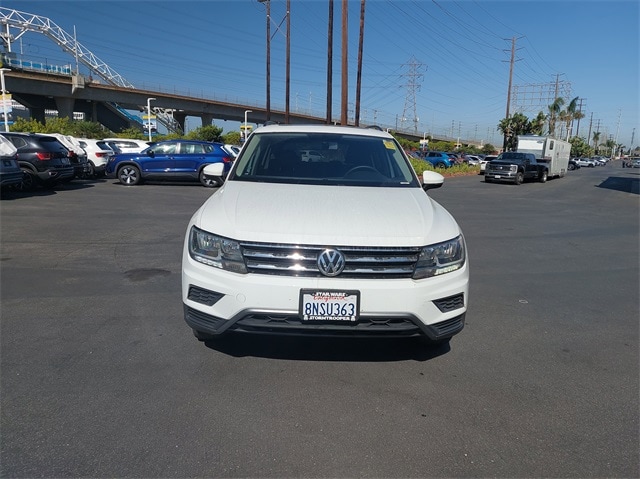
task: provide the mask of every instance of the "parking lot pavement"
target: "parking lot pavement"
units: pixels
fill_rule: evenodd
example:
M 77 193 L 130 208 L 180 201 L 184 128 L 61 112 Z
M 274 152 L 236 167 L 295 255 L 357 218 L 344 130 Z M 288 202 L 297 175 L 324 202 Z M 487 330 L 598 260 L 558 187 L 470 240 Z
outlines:
M 248 477 L 516 477 L 638 477 L 639 376 L 638 329 L 639 305 L 638 196 L 633 187 L 640 177 L 634 171 L 611 166 L 573 171 L 562 179 L 519 185 L 485 184 L 480 176 L 446 179 L 444 187 L 429 193 L 455 216 L 465 233 L 471 265 L 471 286 L 466 327 L 445 351 L 433 351 L 414 341 L 339 341 L 238 337 L 219 347 L 197 342 L 183 320 L 180 290 L 181 249 L 188 218 L 213 191 L 197 185 L 151 184 L 128 188 L 109 180 L 74 182 L 62 188 L 30 194 L 6 193 L 0 202 L 1 477 Z

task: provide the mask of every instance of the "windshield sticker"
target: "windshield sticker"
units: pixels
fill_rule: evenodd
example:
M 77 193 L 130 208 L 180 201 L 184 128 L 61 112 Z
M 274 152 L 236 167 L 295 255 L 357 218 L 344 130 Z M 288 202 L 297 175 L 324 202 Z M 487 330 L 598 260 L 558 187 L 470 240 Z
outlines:
M 383 141 L 385 148 L 392 150 L 395 150 L 395 144 L 393 141 L 389 140 L 385 140 Z

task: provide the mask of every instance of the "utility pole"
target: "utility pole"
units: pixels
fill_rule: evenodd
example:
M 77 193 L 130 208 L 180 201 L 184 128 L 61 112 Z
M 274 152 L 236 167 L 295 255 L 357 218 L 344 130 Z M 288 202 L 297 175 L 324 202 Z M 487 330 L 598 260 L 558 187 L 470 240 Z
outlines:
M 580 118 L 577 119 L 576 136 L 580 137 L 579 136 L 579 130 L 580 122 Z M 583 98 L 580 98 L 579 108 L 578 112 L 582 113 L 583 105 Z
M 512 36 L 512 44 L 511 51 L 510 66 L 508 86 L 507 102 L 506 107 L 506 114 L 505 118 L 508 122 L 510 115 L 510 111 L 511 93 L 512 85 L 513 71 L 515 59 L 515 52 L 516 38 Z M 505 131 L 503 139 L 503 151 L 507 151 L 507 143 L 508 131 Z
M 342 0 L 342 35 L 341 39 L 342 61 L 342 73 L 341 78 L 342 82 L 341 89 L 341 125 L 348 125 L 348 47 L 348 0 Z
M 359 126 L 360 122 L 360 105 L 361 87 L 362 67 L 363 45 L 364 28 L 365 10 L 365 0 L 361 0 L 360 24 L 359 35 L 358 60 L 357 73 L 356 95 L 355 106 L 355 120 L 354 122 L 355 126 Z
M 266 13 L 266 109 L 265 107 L 266 116 L 265 120 L 268 121 L 270 120 L 270 115 L 271 111 L 270 104 L 270 43 L 271 39 L 270 26 L 271 21 L 270 14 L 270 0 L 257 0 L 261 3 L 265 3 Z
M 562 74 L 556 74 L 555 90 L 554 101 L 557 97 L 558 99 L 559 89 L 559 76 Z
M 591 144 L 591 134 L 593 119 L 593 113 L 592 111 L 590 118 L 590 120 L 588 134 L 587 141 L 588 139 L 588 145 L 590 148 Z
M 619 111 L 617 126 L 616 132 L 615 139 L 614 141 L 616 150 L 617 150 L 618 138 L 619 130 L 620 126 L 621 114 L 621 108 Z
M 327 73 L 327 90 L 326 113 L 326 124 L 329 125 L 332 123 L 332 92 L 333 88 L 332 83 L 333 48 L 333 13 L 334 9 L 333 0 L 329 0 L 328 25 L 328 40 Z
M 286 25 L 286 65 L 285 106 L 285 124 L 289 124 L 290 106 L 290 0 L 287 0 L 286 7 L 286 16 L 287 20 Z

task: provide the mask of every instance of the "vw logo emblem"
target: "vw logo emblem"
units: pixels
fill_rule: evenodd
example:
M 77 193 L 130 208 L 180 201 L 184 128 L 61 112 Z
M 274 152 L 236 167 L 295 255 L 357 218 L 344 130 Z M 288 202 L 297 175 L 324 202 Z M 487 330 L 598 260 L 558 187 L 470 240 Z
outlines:
M 320 272 L 325 276 L 334 277 L 340 274 L 344 270 L 345 264 L 345 260 L 344 256 L 340 251 L 332 249 L 326 249 L 320 253 L 317 260 L 317 265 Z

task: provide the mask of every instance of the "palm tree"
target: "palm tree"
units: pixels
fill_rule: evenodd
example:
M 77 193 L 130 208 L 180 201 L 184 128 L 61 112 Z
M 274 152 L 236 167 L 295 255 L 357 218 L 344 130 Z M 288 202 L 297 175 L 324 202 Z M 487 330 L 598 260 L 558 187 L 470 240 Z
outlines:
M 598 150 L 598 142 L 600 138 L 601 133 L 599 132 L 594 132 L 593 134 L 594 148 L 597 154 Z
M 541 110 L 536 117 L 531 122 L 531 133 L 542 136 L 544 132 L 544 127 L 547 120 L 547 116 Z
M 584 114 L 577 110 L 579 97 L 574 97 L 570 102 L 567 107 L 565 111 L 564 120 L 566 122 L 567 136 L 567 142 L 570 137 L 572 133 L 572 124 L 575 119 L 583 118 Z
M 563 137 L 565 133 L 565 129 L 566 127 L 567 141 L 569 134 L 569 125 L 571 122 L 572 116 L 570 111 L 564 109 L 558 113 L 557 120 L 562 123 L 558 137 Z
M 574 120 L 578 120 L 578 124 L 577 129 L 578 127 L 579 129 L 579 120 L 585 117 L 585 114 L 580 110 L 576 111 L 575 110 L 573 117 Z M 571 131 L 571 135 L 573 135 L 573 124 L 572 122 Z M 576 135 L 578 135 L 578 129 L 577 130 Z
M 531 123 L 525 115 L 521 113 L 516 113 L 512 116 L 504 119 L 499 122 L 497 129 L 502 132 L 505 138 L 504 146 L 505 150 L 514 150 L 517 146 L 517 135 L 529 134 L 531 131 Z
M 556 122 L 561 111 L 561 109 L 564 104 L 564 100 L 558 96 L 554 101 L 549 107 L 549 114 L 548 118 L 549 124 L 549 135 L 555 136 Z

